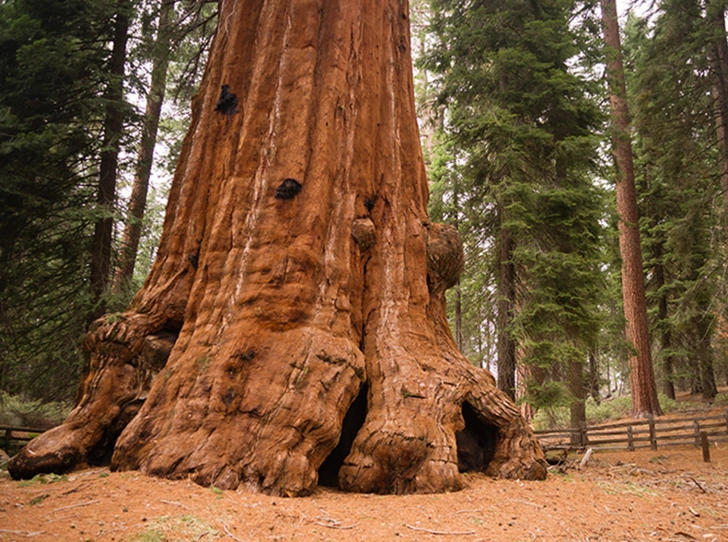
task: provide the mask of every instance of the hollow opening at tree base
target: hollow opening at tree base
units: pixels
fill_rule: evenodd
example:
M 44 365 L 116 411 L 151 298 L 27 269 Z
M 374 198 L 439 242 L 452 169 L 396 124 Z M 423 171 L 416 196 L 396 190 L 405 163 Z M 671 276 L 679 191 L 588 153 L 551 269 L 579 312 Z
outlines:
M 329 487 L 338 487 L 338 477 L 339 471 L 343 464 L 345 459 L 350 453 L 352 445 L 357 434 L 364 424 L 367 413 L 367 406 L 368 386 L 363 384 L 356 398 L 353 402 L 346 414 L 343 421 L 340 439 L 338 444 L 321 465 L 318 472 L 319 478 L 319 485 Z
M 462 413 L 465 424 L 464 429 L 456 434 L 458 465 L 459 472 L 476 472 L 485 471 L 495 454 L 497 441 L 497 428 L 482 421 L 469 403 L 465 402 L 462 407 Z

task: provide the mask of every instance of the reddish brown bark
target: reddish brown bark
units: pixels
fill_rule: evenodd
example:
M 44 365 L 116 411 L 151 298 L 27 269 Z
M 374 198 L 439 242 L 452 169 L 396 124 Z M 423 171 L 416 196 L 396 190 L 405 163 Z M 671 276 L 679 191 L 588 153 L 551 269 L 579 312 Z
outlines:
M 722 2 L 710 1 L 707 7 L 707 23 L 713 32 L 711 58 L 711 67 L 713 72 L 714 86 L 714 102 L 716 129 L 716 138 L 720 168 L 720 180 L 723 197 L 723 211 L 722 216 L 724 227 L 728 230 L 728 144 L 726 132 L 726 126 L 728 126 L 728 44 L 726 40 L 725 17 L 725 7 Z
M 616 5 L 615 0 L 601 0 L 603 30 L 607 60 L 607 69 L 612 126 L 612 150 L 615 160 L 617 209 L 619 216 L 619 238 L 622 261 L 622 286 L 627 339 L 635 348 L 629 357 L 630 375 L 633 409 L 633 416 L 638 417 L 662 414 L 658 400 L 650 349 L 638 214 L 632 151 L 629 133 L 630 125 Z
M 287 495 L 307 495 L 321 476 L 350 491 L 403 493 L 445 491 L 461 488 L 460 469 L 481 469 L 493 475 L 526 479 L 546 476 L 542 450 L 514 404 L 495 387 L 491 374 L 469 364 L 456 348 L 445 318 L 444 291 L 455 284 L 462 267 L 462 248 L 455 228 L 430 223 L 426 214 L 427 187 L 415 116 L 406 4 L 392 0 L 302 1 L 225 0 L 221 4 L 220 22 L 171 191 L 158 257 L 146 282 L 126 313 L 97 321 L 90 334 L 91 369 L 84 382 L 80 401 L 63 426 L 41 436 L 11 461 L 11 471 L 16 478 L 88 460 L 89 452 L 133 416 L 116 443 L 111 467 L 175 478 L 188 477 L 201 484 Z M 159 371 L 171 339 L 163 330 L 178 334 L 168 359 L 147 390 L 152 375 Z M 218 107 L 223 84 L 238 98 Z

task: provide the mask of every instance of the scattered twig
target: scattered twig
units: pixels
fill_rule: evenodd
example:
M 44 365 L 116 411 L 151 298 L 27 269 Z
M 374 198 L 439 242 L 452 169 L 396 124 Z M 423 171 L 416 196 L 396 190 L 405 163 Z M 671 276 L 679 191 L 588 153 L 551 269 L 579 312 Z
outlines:
M 52 523 L 56 523 L 62 521 L 64 521 L 70 519 L 74 519 L 78 517 L 78 515 L 76 514 L 70 514 L 72 515 L 68 515 L 59 517 L 55 517 L 48 519 L 47 520 L 43 522 L 43 524 Z
M 80 491 L 84 489 L 90 485 L 89 481 L 84 483 L 82 483 L 75 487 L 61 493 L 62 496 L 66 496 Z
M 509 502 L 514 502 L 521 503 L 537 507 L 538 508 L 542 508 L 540 507 L 542 506 L 537 503 L 532 502 L 525 500 L 513 499 Z
M 345 530 L 352 529 L 358 526 L 359 522 L 351 525 L 342 525 L 337 521 L 333 521 L 328 523 L 316 521 L 313 521 L 314 524 L 334 529 L 340 529 Z
M 221 521 L 221 523 L 225 532 L 229 537 L 238 542 L 244 542 L 244 541 L 238 538 L 230 532 L 229 528 L 225 522 Z
M 98 503 L 101 501 L 97 499 L 98 500 L 94 500 L 75 504 L 58 508 L 53 511 L 54 513 L 57 512 L 64 510 L 80 507 Z
M 197 541 L 201 540 L 201 539 L 209 534 L 209 532 L 207 531 L 199 535 L 196 540 Z
M 707 490 L 693 477 L 689 475 L 686 475 L 686 477 L 693 481 L 696 485 L 703 493 L 707 493 Z
M 588 463 L 593 453 L 593 448 L 588 448 L 586 452 L 581 460 L 579 464 L 579 468 L 584 468 Z
M 187 509 L 189 509 L 190 508 L 185 505 L 174 501 L 165 500 L 160 498 L 160 502 L 164 504 L 167 504 L 181 507 Z
M 462 532 L 454 531 L 437 531 L 424 528 L 417 527 L 407 524 L 404 525 L 411 530 L 417 531 L 424 532 L 435 535 L 453 535 L 457 536 L 458 535 L 462 536 L 469 535 L 473 535 L 477 533 L 474 531 L 460 531 Z
M 482 513 L 482 509 L 464 509 L 466 510 L 461 510 L 454 512 L 453 512 L 449 515 L 455 515 L 471 513 Z

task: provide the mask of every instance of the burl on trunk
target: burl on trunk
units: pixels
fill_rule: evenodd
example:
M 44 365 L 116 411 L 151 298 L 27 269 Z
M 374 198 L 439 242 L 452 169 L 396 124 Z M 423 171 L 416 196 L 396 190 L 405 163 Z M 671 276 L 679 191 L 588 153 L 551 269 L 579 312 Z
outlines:
M 426 210 L 428 194 L 414 105 L 407 4 L 399 0 L 224 0 L 220 6 L 219 25 L 172 187 L 158 256 L 150 275 L 128 311 L 97 320 L 85 341 L 91 360 L 74 409 L 62 426 L 40 436 L 11 461 L 11 473 L 18 478 L 110 458 L 112 469 L 137 469 L 153 475 L 192 479 L 201 484 L 294 496 L 309 494 L 319 481 L 351 491 L 387 493 L 436 492 L 461 488 L 460 470 L 478 469 L 499 477 L 542 479 L 547 473 L 542 450 L 514 404 L 495 387 L 491 373 L 474 367 L 457 351 L 445 318 L 444 291 L 455 283 L 463 265 L 460 239 L 454 228 L 429 222 Z

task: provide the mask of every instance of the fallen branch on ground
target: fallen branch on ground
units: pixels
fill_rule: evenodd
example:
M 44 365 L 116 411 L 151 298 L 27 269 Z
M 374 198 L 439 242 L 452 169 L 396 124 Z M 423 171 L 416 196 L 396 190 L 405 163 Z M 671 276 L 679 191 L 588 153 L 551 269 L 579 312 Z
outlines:
M 473 535 L 477 533 L 474 531 L 466 531 L 462 532 L 452 531 L 437 531 L 424 528 L 415 527 L 408 524 L 405 524 L 406 527 L 412 530 L 417 531 L 424 532 L 435 535 L 458 535 L 462 536 L 467 535 Z
M 54 513 L 60 511 L 85 506 L 101 502 L 100 500 L 91 500 L 93 501 L 89 501 L 75 504 L 58 508 L 53 511 Z

